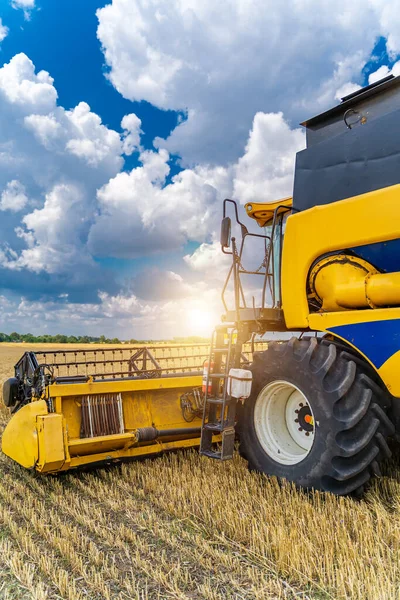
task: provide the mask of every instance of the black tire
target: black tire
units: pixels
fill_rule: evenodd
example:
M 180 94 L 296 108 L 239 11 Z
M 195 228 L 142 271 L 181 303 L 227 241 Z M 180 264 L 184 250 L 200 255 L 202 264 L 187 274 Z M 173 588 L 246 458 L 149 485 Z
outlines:
M 293 337 L 288 343 L 271 343 L 265 352 L 255 354 L 250 369 L 253 374 L 252 394 L 245 403 L 239 417 L 240 453 L 248 461 L 250 469 L 291 481 L 303 488 L 326 491 L 341 495 L 355 493 L 359 495 L 372 475 L 380 475 L 379 462 L 392 455 L 385 439 L 394 434 L 394 426 L 387 415 L 391 402 L 390 394 L 364 361 L 336 344 L 314 338 L 302 340 Z M 254 408 L 260 392 L 267 384 L 277 380 L 285 381 L 296 386 L 306 397 L 316 421 L 313 444 L 309 453 L 301 462 L 293 465 L 281 464 L 269 456 L 259 441 L 254 422 Z

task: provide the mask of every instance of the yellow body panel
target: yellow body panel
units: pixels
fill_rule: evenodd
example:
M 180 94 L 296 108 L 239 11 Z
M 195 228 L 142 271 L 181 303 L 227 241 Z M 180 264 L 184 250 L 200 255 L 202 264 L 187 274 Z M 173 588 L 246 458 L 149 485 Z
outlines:
M 311 327 L 309 320 L 309 311 L 306 290 L 306 283 L 310 268 L 314 261 L 327 252 L 336 251 L 363 245 L 392 240 L 400 238 L 400 222 L 398 215 L 400 196 L 400 184 L 330 204 L 316 207 L 288 216 L 284 240 L 281 279 L 283 308 L 286 325 L 290 329 Z
M 11 419 L 3 433 L 2 440 L 2 452 L 23 466 L 30 469 L 35 467 L 38 461 L 39 455 L 39 447 L 37 425 L 37 418 L 48 414 L 47 407 L 45 400 L 40 400 L 26 405 L 17 412 Z
M 293 201 L 292 196 L 275 201 L 262 203 L 250 202 L 245 205 L 245 209 L 248 216 L 256 220 L 259 226 L 262 227 L 266 226 L 273 219 L 275 211 L 278 207 L 278 214 L 286 212 L 286 209 L 292 206 Z
M 390 392 L 396 397 L 400 397 L 400 350 L 394 354 L 379 368 L 378 372 L 383 381 L 385 382 Z
M 64 437 L 63 416 L 55 413 L 37 417 L 37 427 L 39 446 L 39 458 L 36 469 L 42 472 L 57 471 L 62 467 L 66 459 L 64 447 Z

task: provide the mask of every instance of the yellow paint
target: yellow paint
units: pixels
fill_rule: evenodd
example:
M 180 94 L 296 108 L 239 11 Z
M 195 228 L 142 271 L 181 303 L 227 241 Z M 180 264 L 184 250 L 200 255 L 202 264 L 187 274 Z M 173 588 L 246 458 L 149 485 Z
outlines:
M 264 227 L 272 221 L 275 211 L 279 206 L 284 208 L 279 208 L 277 214 L 281 214 L 287 212 L 287 208 L 291 207 L 293 202 L 292 197 L 288 197 L 280 200 L 264 203 L 249 202 L 244 206 L 248 216 L 256 220 L 260 227 Z
M 380 273 L 371 265 L 363 259 L 342 254 L 327 257 L 316 264 L 311 271 L 309 279 L 311 291 L 322 304 L 322 311 L 336 311 L 360 308 L 375 308 L 379 306 L 398 306 L 400 302 L 400 273 Z
M 400 397 L 400 351 L 399 351 L 394 354 L 379 368 L 378 372 L 380 376 L 387 386 L 392 395 Z
M 51 397 L 78 396 L 94 394 L 103 394 L 125 392 L 153 390 L 161 389 L 186 388 L 191 388 L 201 386 L 202 376 L 184 376 L 180 377 L 153 378 L 145 379 L 133 379 L 89 382 L 80 384 L 54 384 L 48 387 L 48 395 Z
M 63 419 L 62 415 L 53 413 L 45 416 L 37 416 L 37 426 L 39 446 L 39 459 L 36 467 L 39 472 L 44 472 L 60 470 L 64 463 L 65 459 L 63 425 Z
M 200 438 L 192 438 L 178 441 L 164 442 L 157 442 L 150 445 L 138 447 L 134 447 L 122 450 L 118 450 L 105 453 L 93 454 L 89 456 L 72 458 L 70 464 L 67 468 L 72 468 L 99 462 L 115 461 L 144 456 L 149 456 L 171 450 L 195 447 L 200 446 Z M 217 435 L 212 437 L 214 442 L 221 442 L 221 435 Z
M 306 328 L 311 325 L 306 290 L 309 269 L 316 259 L 327 252 L 343 250 L 352 247 L 392 240 L 400 238 L 400 221 L 398 217 L 400 189 L 400 184 L 322 206 L 316 206 L 308 210 L 288 216 L 284 239 L 281 279 L 284 316 L 288 328 Z
M 70 456 L 85 456 L 91 454 L 97 454 L 116 450 L 120 450 L 136 443 L 137 441 L 136 435 L 132 432 L 129 433 L 117 434 L 92 438 L 87 438 L 83 439 L 79 438 L 69 441 L 69 448 Z
M 40 400 L 26 405 L 13 415 L 5 429 L 2 436 L 2 452 L 26 468 L 34 468 L 39 458 L 39 450 L 37 428 L 37 418 L 48 414 L 47 407 L 45 400 Z
M 313 313 L 309 315 L 309 325 L 311 329 L 321 331 L 326 331 L 338 326 L 358 323 L 380 321 L 384 321 L 392 319 L 400 319 L 400 307 L 394 307 L 392 308 L 382 308 L 369 311 L 370 310 L 358 310 L 324 313 Z

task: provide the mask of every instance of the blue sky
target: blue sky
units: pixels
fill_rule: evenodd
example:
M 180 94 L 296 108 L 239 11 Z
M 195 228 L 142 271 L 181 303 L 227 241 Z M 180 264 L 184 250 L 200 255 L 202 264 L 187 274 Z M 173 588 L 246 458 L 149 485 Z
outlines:
M 283 6 L 258 0 L 252 3 L 230 0 L 220 12 L 212 1 L 149 0 L 145 5 L 136 0 L 0 0 L 0 317 L 0 330 L 100 334 L 150 338 L 207 333 L 221 311 L 219 292 L 226 267 L 217 242 L 222 197 L 233 196 L 241 202 L 272 199 L 291 194 L 295 153 L 304 147 L 304 135 L 297 123 L 332 106 L 347 92 L 399 69 L 400 35 L 395 2 L 338 2 L 335 8 L 314 0 L 290 1 Z

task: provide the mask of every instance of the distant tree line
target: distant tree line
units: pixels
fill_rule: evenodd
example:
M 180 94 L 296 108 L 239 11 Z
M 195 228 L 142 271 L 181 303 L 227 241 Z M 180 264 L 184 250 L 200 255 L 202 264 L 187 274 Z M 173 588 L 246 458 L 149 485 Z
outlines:
M 61 334 L 51 335 L 40 335 L 36 336 L 30 333 L 22 334 L 15 332 L 9 333 L 11 334 L 0 333 L 0 342 L 17 342 L 36 343 L 77 344 L 88 344 L 92 343 L 105 344 L 120 344 L 124 342 L 117 338 L 107 338 L 103 335 L 99 337 L 87 336 L 69 336 Z M 127 342 L 133 344 L 138 343 L 138 340 L 132 339 Z
M 15 332 L 8 334 L 0 333 L 0 342 L 16 342 L 35 343 L 72 344 L 110 344 L 114 345 L 121 344 L 147 344 L 162 343 L 166 344 L 171 343 L 193 344 L 209 342 L 209 338 L 204 338 L 199 336 L 179 337 L 174 337 L 173 340 L 141 340 L 133 339 L 122 341 L 118 338 L 107 338 L 103 335 L 98 337 L 90 336 L 69 336 L 61 334 L 51 335 L 44 334 L 36 336 L 30 333 L 22 334 Z

